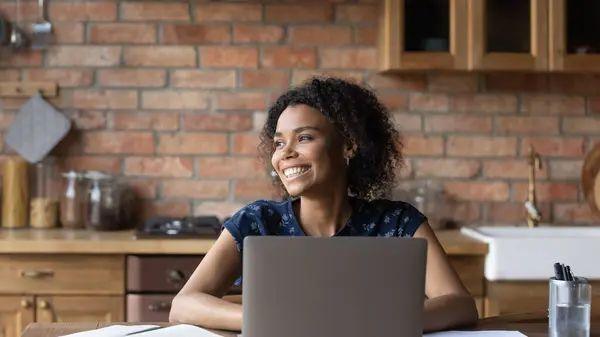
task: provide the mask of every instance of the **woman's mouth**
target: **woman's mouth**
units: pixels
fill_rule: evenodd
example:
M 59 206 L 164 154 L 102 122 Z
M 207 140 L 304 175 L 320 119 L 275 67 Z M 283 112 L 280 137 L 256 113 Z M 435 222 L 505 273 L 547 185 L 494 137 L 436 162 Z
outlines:
M 294 167 L 286 168 L 286 169 L 282 171 L 287 180 L 289 180 L 300 176 L 306 174 L 306 172 L 311 168 L 308 166 L 298 166 Z

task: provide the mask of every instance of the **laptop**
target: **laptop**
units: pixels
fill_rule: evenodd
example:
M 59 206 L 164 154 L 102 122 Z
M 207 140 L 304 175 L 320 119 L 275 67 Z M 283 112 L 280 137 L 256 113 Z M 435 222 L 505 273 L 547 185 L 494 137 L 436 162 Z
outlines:
M 423 321 L 427 251 L 427 241 L 421 238 L 369 237 L 249 236 L 244 239 L 242 300 L 243 308 L 242 337 L 388 337 L 392 336 L 421 337 L 423 333 Z

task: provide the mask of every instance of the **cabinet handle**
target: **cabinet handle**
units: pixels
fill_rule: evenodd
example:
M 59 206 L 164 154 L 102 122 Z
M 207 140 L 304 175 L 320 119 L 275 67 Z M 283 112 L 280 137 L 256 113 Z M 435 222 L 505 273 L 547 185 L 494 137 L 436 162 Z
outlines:
M 41 322 L 50 323 L 55 322 L 54 317 L 54 313 L 49 302 L 45 300 L 41 300 L 38 305 L 41 310 L 42 308 L 42 316 L 44 316 L 44 317 Z
M 31 271 L 21 271 L 21 277 L 33 279 L 47 278 L 52 277 L 54 276 L 54 272 L 50 270 L 44 271 L 37 270 L 33 270 Z
M 24 299 L 21 302 L 22 309 L 23 308 L 27 309 L 31 308 L 32 304 L 30 300 Z
M 40 300 L 39 306 L 41 309 L 45 309 L 44 310 L 49 308 L 50 306 L 48 302 L 44 300 L 42 300 L 41 302 Z
M 167 278 L 167 281 L 171 283 L 179 283 L 183 281 L 184 281 L 185 277 L 184 273 L 180 270 L 175 269 L 173 270 L 169 270 Z
M 158 312 L 170 311 L 171 306 L 170 304 L 163 302 L 159 302 L 161 303 L 154 303 L 149 305 L 148 308 L 149 311 Z

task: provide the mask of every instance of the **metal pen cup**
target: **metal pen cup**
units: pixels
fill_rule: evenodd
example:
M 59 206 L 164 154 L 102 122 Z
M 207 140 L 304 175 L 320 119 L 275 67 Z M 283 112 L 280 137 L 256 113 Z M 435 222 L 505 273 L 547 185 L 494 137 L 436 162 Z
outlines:
M 591 297 L 592 288 L 587 279 L 582 277 L 575 277 L 574 281 L 557 280 L 553 277 L 549 279 L 549 307 L 548 311 L 549 329 L 549 337 L 589 337 L 590 333 Z

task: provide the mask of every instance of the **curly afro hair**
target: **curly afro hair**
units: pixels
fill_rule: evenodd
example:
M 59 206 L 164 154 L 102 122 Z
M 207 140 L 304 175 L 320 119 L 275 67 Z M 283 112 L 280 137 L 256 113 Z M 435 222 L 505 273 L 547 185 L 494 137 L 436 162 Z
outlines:
M 324 114 L 346 141 L 350 141 L 356 148 L 354 155 L 348 164 L 347 175 L 349 192 L 356 197 L 371 200 L 382 197 L 389 192 L 396 182 L 396 171 L 403 163 L 401 134 L 396 128 L 387 108 L 380 102 L 372 91 L 351 81 L 337 78 L 316 76 L 282 94 L 269 109 L 267 119 L 261 132 L 259 149 L 262 153 L 264 161 L 271 170 L 270 160 L 275 150 L 273 139 L 279 117 L 287 107 L 302 104 L 312 107 Z M 276 177 L 274 182 L 284 197 L 289 197 L 281 181 Z

